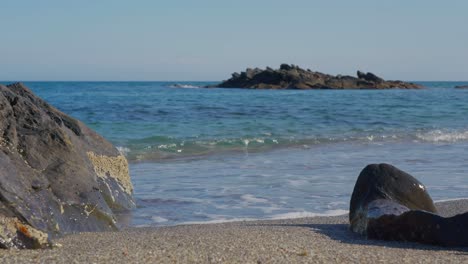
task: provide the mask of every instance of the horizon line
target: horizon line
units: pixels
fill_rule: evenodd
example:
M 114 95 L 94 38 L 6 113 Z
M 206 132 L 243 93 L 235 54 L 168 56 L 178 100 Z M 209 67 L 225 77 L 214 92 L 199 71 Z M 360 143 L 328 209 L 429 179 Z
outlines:
M 0 80 L 1 83 L 8 82 L 12 83 L 21 82 L 221 82 L 225 80 L 215 80 L 217 81 L 211 80 Z M 398 79 L 390 80 L 390 79 L 387 81 L 394 81 L 417 82 L 468 82 L 468 80 L 406 80 Z

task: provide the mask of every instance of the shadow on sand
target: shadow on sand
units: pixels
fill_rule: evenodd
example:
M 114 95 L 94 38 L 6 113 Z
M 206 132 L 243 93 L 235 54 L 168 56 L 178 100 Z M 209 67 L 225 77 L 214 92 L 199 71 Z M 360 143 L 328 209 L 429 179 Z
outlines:
M 265 226 L 297 227 L 305 228 L 309 228 L 318 233 L 325 235 L 334 240 L 345 244 L 368 245 L 392 248 L 399 248 L 419 250 L 438 251 L 456 251 L 455 254 L 460 255 L 468 255 L 468 248 L 462 247 L 445 247 L 423 244 L 412 242 L 390 241 L 368 239 L 358 234 L 352 232 L 347 224 L 273 224 L 271 225 L 265 224 Z

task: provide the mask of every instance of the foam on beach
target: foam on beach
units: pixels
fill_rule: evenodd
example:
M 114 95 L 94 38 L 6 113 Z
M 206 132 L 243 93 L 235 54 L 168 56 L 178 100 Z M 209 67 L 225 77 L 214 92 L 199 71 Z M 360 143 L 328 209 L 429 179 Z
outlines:
M 468 200 L 468 197 L 464 198 L 458 198 L 446 199 L 436 200 L 435 203 L 441 203 L 450 202 L 459 201 Z
M 317 213 L 304 211 L 300 212 L 295 212 L 280 214 L 274 215 L 270 218 L 268 219 L 274 220 L 289 219 L 293 219 L 310 217 L 337 216 L 341 215 L 348 214 L 349 210 L 344 210 L 339 209 L 335 210 L 330 210 L 323 213 Z
M 226 223 L 248 221 L 254 221 L 275 220 L 296 219 L 300 218 L 317 217 L 325 217 L 338 216 L 348 214 L 349 210 L 330 210 L 323 213 L 317 213 L 304 211 L 296 212 L 292 212 L 280 214 L 273 215 L 269 217 L 265 218 L 228 218 L 224 216 L 220 216 L 219 218 L 205 221 L 189 221 L 178 224 L 177 225 L 205 224 L 213 224 Z

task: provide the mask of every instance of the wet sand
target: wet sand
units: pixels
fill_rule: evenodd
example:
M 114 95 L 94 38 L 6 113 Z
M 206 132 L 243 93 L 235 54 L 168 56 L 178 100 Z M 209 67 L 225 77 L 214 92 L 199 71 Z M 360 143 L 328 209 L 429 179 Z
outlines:
M 117 232 L 85 233 L 70 235 L 55 241 L 63 246 L 45 250 L 0 250 L 0 263 L 380 263 L 468 263 L 468 248 L 447 248 L 410 243 L 368 240 L 348 230 L 347 214 L 346 216 L 318 217 L 282 220 L 237 222 L 217 224 L 190 225 L 155 228 L 135 228 Z M 468 211 L 468 199 L 437 203 L 440 215 L 449 216 Z

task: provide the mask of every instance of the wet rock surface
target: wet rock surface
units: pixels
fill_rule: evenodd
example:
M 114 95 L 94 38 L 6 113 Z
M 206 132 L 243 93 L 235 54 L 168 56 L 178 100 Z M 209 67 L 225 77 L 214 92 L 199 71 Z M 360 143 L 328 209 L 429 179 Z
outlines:
M 388 164 L 372 164 L 365 167 L 358 177 L 351 199 L 349 217 L 351 231 L 365 235 L 371 239 L 376 239 L 400 241 L 407 241 L 444 246 L 468 246 L 468 230 L 466 226 L 468 219 L 468 212 L 450 217 L 438 216 L 436 208 L 424 185 L 412 176 Z
M 357 77 L 339 75 L 335 76 L 313 71 L 309 69 L 305 70 L 295 65 L 281 64 L 280 68 L 276 70 L 268 67 L 265 70 L 257 68 L 253 69 L 249 68 L 245 71 L 240 73 L 233 73 L 231 78 L 218 84 L 208 87 L 231 88 L 270 89 L 390 89 L 394 88 L 407 89 L 419 89 L 423 87 L 417 84 L 400 81 L 386 81 L 372 73 L 364 73 L 360 71 L 357 72 Z
M 98 231 L 115 230 L 119 228 L 119 224 L 116 220 L 115 214 L 121 211 L 132 209 L 135 205 L 132 195 L 133 191 L 128 171 L 128 165 L 126 160 L 113 145 L 79 121 L 59 111 L 35 95 L 22 84 L 18 83 L 6 86 L 0 84 L 0 217 L 15 218 L 22 224 L 44 232 L 53 238 L 62 234 L 85 231 Z M 15 247 L 22 248 L 21 244 L 30 245 L 19 239 L 13 239 L 11 244 L 0 241 L 0 247 Z

